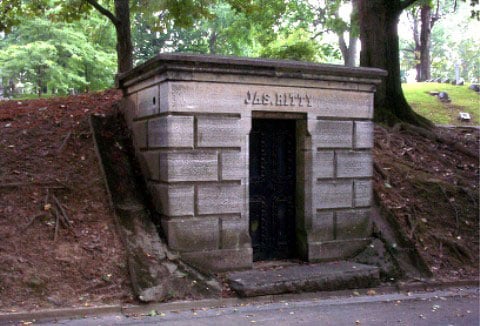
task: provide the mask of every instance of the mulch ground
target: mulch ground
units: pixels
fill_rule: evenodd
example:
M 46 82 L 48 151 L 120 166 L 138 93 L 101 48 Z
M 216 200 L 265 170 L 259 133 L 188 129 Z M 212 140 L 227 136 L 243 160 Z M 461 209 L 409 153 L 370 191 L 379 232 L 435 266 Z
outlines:
M 96 156 L 88 120 L 90 114 L 109 114 L 116 110 L 121 92 L 111 91 L 59 98 L 22 101 L 13 100 L 0 102 L 0 312 L 132 302 L 132 293 L 129 282 L 124 248 L 116 233 L 113 216 Z M 460 280 L 478 277 L 479 241 L 479 168 L 478 163 L 479 129 L 454 129 L 438 128 L 434 131 L 437 138 L 428 137 L 412 129 L 402 127 L 388 128 L 377 126 L 375 130 L 375 168 L 374 187 L 383 205 L 395 215 L 405 233 L 415 244 L 433 271 L 435 278 L 443 280 Z

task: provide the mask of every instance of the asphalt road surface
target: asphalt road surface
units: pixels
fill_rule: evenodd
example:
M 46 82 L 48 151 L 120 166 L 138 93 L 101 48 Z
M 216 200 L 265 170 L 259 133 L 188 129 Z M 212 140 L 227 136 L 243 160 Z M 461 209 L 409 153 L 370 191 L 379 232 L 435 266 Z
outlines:
M 106 316 L 73 320 L 66 320 L 56 321 L 55 325 L 158 325 L 272 325 L 276 326 L 283 325 L 401 325 L 469 325 L 476 326 L 480 325 L 479 308 L 479 288 L 454 288 L 446 290 L 400 294 L 400 293 L 366 296 L 353 295 L 346 297 L 301 300 L 301 295 L 294 300 L 260 304 L 248 303 L 239 306 L 222 308 L 175 311 L 150 311 L 151 316 Z

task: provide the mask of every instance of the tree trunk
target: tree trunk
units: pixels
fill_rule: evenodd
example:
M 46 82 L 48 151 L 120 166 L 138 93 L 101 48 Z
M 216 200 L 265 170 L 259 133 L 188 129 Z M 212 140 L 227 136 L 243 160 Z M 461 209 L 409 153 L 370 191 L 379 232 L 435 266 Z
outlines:
M 341 51 L 345 66 L 350 67 L 354 67 L 356 63 L 355 61 L 356 57 L 357 46 L 358 38 L 352 35 L 352 33 L 350 30 L 349 35 L 349 45 L 347 46 L 345 39 L 343 35 L 344 34 L 338 34 L 339 40 L 339 46 Z
M 359 0 L 352 0 L 352 12 L 350 18 L 350 25 L 348 31 L 349 42 L 347 46 L 347 44 L 344 36 L 344 32 L 339 32 L 338 35 L 339 41 L 339 45 L 344 61 L 345 66 L 350 67 L 354 67 L 356 64 L 355 60 L 356 58 L 358 38 L 358 32 L 357 28 L 358 20 L 358 12 Z M 336 12 L 335 14 L 337 18 L 340 13 Z
M 414 48 L 414 57 L 416 73 L 416 81 L 420 81 L 421 79 L 421 74 L 422 76 L 420 61 L 421 46 L 420 33 L 420 29 L 419 25 L 420 25 L 418 14 L 418 12 L 415 8 L 411 13 L 412 18 L 413 22 L 413 35 L 415 47 Z
M 130 15 L 129 0 L 115 0 L 115 15 L 118 20 L 114 23 L 116 31 L 117 39 L 117 51 L 118 69 L 118 73 L 126 72 L 133 68 L 133 47 L 131 35 L 130 22 Z
M 214 55 L 216 54 L 216 48 L 217 34 L 215 30 L 212 30 L 209 40 L 209 54 Z
M 360 59 L 361 66 L 385 69 L 388 74 L 384 81 L 378 86 L 374 99 L 375 111 L 374 119 L 378 122 L 384 122 L 391 125 L 400 122 L 405 122 L 430 127 L 431 123 L 426 119 L 416 114 L 407 102 L 404 96 L 401 85 L 398 32 L 397 28 L 399 17 L 403 9 L 403 2 L 396 0 L 360 0 L 360 36 L 362 48 Z
M 421 16 L 421 21 L 420 44 L 421 44 L 420 51 L 420 79 L 417 81 L 425 81 L 431 78 L 430 63 L 431 32 L 431 7 L 428 5 L 423 5 L 420 12 Z

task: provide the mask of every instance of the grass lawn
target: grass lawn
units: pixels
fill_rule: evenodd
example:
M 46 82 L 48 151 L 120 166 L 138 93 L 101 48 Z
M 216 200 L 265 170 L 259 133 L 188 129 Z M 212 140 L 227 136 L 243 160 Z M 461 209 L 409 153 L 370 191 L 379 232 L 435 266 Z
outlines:
M 480 117 L 480 96 L 472 90 L 468 89 L 469 85 L 461 86 L 455 86 L 450 84 L 434 83 L 406 83 L 408 84 L 401 84 L 406 98 L 416 112 L 427 118 L 436 124 L 453 125 L 478 125 Z M 441 103 L 436 96 L 429 95 L 429 91 L 443 91 L 447 92 L 452 101 L 449 103 Z M 470 123 L 458 121 L 458 116 L 459 112 L 469 112 L 473 120 Z

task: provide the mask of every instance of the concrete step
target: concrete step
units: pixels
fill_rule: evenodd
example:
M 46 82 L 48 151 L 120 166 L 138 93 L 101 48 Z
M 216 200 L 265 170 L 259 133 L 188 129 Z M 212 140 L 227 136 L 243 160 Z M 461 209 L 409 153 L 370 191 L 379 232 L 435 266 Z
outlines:
M 374 266 L 343 261 L 333 262 L 313 264 L 299 264 L 287 266 L 279 266 L 264 270 L 254 269 L 245 271 L 235 272 L 227 274 L 227 278 L 230 285 L 240 296 L 246 297 L 287 293 L 339 290 L 343 289 L 364 288 L 377 286 L 380 282 L 379 273 L 379 269 Z

